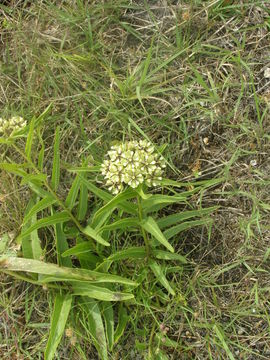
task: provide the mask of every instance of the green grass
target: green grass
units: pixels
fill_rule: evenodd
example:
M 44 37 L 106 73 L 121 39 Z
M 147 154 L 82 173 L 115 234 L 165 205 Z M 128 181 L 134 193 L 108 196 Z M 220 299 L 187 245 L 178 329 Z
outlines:
M 117 0 L 103 1 L 43 1 L 37 2 L 15 1 L 9 6 L 1 4 L 0 89 L 1 117 L 19 114 L 29 121 L 48 110 L 34 136 L 29 138 L 28 149 L 32 148 L 32 158 L 37 164 L 39 155 L 44 151 L 43 166 L 56 191 L 62 202 L 66 199 L 75 177 L 71 168 L 94 165 L 101 160 L 113 141 L 146 138 L 158 146 L 165 143 L 164 155 L 168 163 L 166 177 L 181 182 L 219 179 L 223 181 L 194 194 L 187 204 L 174 204 L 160 211 L 161 216 L 219 205 L 218 209 L 211 215 L 214 224 L 188 228 L 172 240 L 176 253 L 187 257 L 189 263 L 184 266 L 178 262 L 159 262 L 176 295 L 172 296 L 151 276 L 141 260 L 121 261 L 111 269 L 119 275 L 133 280 L 148 279 L 135 292 L 135 303 L 119 304 L 113 303 L 117 340 L 109 355 L 110 359 L 222 359 L 268 359 L 270 355 L 269 340 L 269 228 L 269 129 L 269 79 L 264 78 L 264 69 L 269 67 L 269 42 L 270 8 L 267 2 L 257 1 L 137 1 Z M 1 274 L 0 317 L 0 359 L 42 359 L 44 348 L 49 336 L 51 313 L 54 306 L 54 292 Z M 18 250 L 15 238 L 20 234 L 26 207 L 31 195 L 28 186 L 17 177 L 1 169 L 0 196 L 0 235 L 2 243 L 8 233 L 8 251 L 13 256 Z M 68 329 L 56 353 L 58 359 L 86 359 L 97 358 L 91 327 L 98 318 L 93 319 L 90 314 L 95 305 L 89 300 L 77 304 L 68 321 Z M 129 232 L 124 236 L 116 235 L 110 240 L 112 253 L 141 244 L 136 233 Z M 49 228 L 39 232 L 43 247 L 47 249 L 46 260 L 56 262 L 56 253 L 53 243 L 53 231 Z M 19 154 L 1 144 L 1 161 L 22 162 Z M 89 216 L 101 206 L 98 196 L 89 191 L 88 212 Z M 54 151 L 59 139 L 60 163 Z M 95 173 L 89 176 L 96 185 Z M 56 175 L 60 165 L 60 180 Z M 69 196 L 69 203 L 76 200 Z

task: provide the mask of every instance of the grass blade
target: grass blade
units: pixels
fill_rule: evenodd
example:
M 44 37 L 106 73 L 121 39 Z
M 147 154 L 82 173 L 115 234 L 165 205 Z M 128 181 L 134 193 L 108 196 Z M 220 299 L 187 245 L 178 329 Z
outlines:
M 31 155 L 32 147 L 34 132 L 35 118 L 32 118 L 31 122 L 30 123 L 29 130 L 26 142 L 25 149 L 25 154 L 27 158 L 27 159 L 31 160 Z
M 53 161 L 52 178 L 51 183 L 52 181 L 52 187 L 56 192 L 57 190 L 59 185 L 60 177 L 60 148 L 59 150 L 60 144 L 60 127 L 58 126 L 56 130 L 54 142 L 54 152 Z

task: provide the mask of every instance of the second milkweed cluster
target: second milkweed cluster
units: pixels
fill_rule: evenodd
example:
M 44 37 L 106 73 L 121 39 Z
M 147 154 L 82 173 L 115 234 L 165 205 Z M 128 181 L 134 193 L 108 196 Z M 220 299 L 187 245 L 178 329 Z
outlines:
M 162 174 L 166 166 L 163 158 L 155 150 L 151 143 L 144 140 L 138 141 L 131 141 L 112 146 L 106 155 L 106 157 L 101 166 L 101 171 L 106 181 L 106 185 L 113 194 L 116 194 L 124 190 L 126 186 L 130 186 L 133 188 L 137 188 L 140 184 L 144 183 L 148 186 L 158 186 L 162 178 Z
M 17 131 L 21 129 L 26 126 L 26 122 L 22 117 L 18 116 L 13 116 L 12 118 L 6 119 L 0 118 L 0 133 L 5 133 L 10 134 L 15 131 Z

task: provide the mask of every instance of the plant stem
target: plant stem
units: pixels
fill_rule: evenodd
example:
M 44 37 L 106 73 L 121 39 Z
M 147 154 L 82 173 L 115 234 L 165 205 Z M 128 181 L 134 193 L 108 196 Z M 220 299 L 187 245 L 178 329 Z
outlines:
M 141 229 L 145 245 L 147 261 L 149 260 L 150 256 L 150 248 L 149 239 L 147 234 L 143 227 L 141 225 Z M 140 222 L 143 221 L 143 213 L 142 208 L 141 199 L 139 195 L 137 195 L 138 213 L 139 218 Z

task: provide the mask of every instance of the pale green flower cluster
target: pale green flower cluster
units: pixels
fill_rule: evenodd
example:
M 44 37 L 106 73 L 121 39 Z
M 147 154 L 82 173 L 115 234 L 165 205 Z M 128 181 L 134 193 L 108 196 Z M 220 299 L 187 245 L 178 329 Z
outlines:
M 18 116 L 14 116 L 9 119 L 6 119 L 0 118 L 0 133 L 5 133 L 10 134 L 15 131 L 17 131 L 21 129 L 26 126 L 26 122 L 22 117 Z
M 124 190 L 126 186 L 131 186 L 132 188 L 136 188 L 143 183 L 150 187 L 159 185 L 162 178 L 162 174 L 165 167 L 166 167 L 164 159 L 157 153 L 151 143 L 144 140 L 139 141 L 131 141 L 112 146 L 101 166 L 101 172 L 106 180 L 106 185 L 113 194 L 116 194 Z

